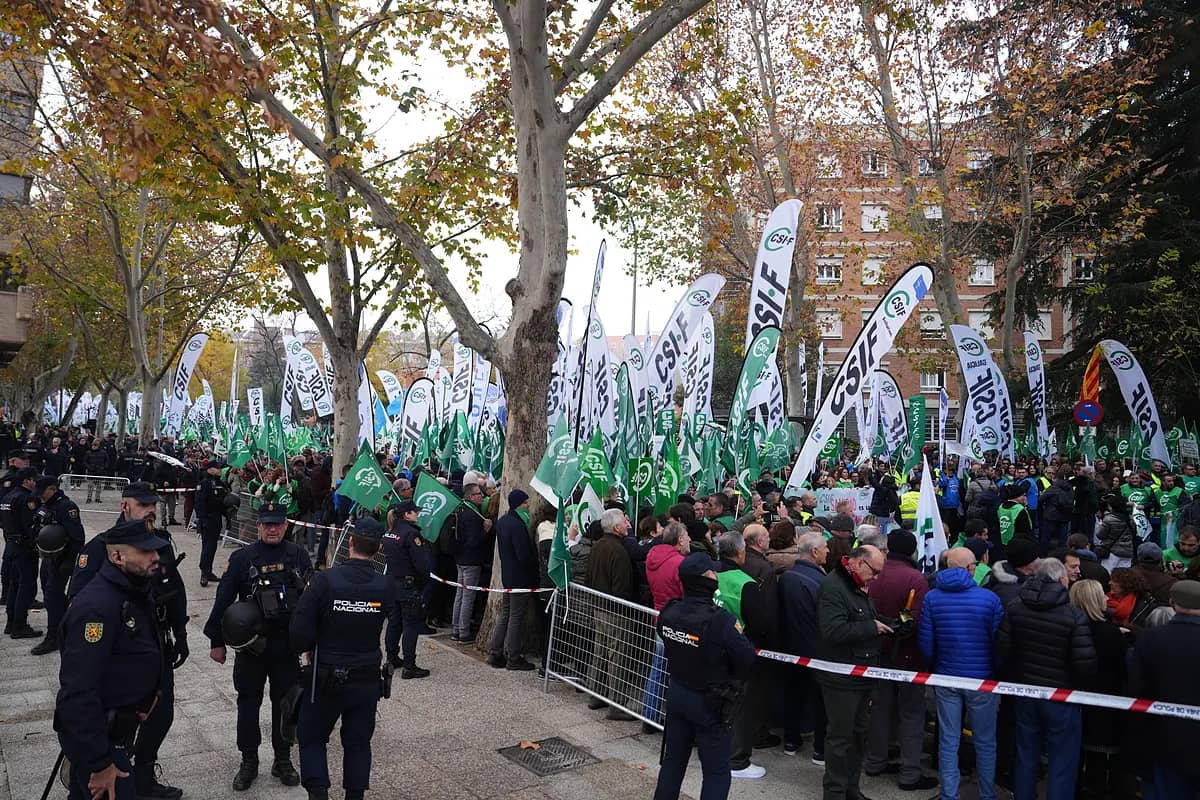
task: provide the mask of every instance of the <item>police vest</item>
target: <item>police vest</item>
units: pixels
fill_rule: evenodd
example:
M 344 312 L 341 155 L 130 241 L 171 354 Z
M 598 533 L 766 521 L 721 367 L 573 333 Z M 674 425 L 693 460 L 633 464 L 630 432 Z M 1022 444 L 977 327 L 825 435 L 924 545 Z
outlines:
M 1002 544 L 1007 545 L 1012 538 L 1016 530 L 1018 520 L 1021 514 L 1028 516 L 1028 512 L 1026 508 L 1019 504 L 1014 504 L 1010 507 L 1006 507 L 1003 503 L 997 510 L 1001 538 Z
M 911 490 L 901 495 L 899 508 L 902 521 L 907 521 L 910 528 L 915 523 L 919 502 L 920 495 L 919 491 Z
M 738 569 L 732 569 L 717 573 L 718 588 L 713 597 L 714 605 L 729 611 L 744 627 L 745 623 L 741 613 L 741 602 L 743 589 L 746 584 L 754 582 L 754 578 L 742 570 Z
M 721 657 L 721 648 L 712 641 L 709 635 L 712 624 L 720 611 L 716 605 L 685 601 L 676 599 L 668 602 L 660 614 L 658 626 L 664 645 L 664 653 L 668 661 L 671 682 L 701 693 L 710 686 L 728 679 L 727 669 Z
M 329 667 L 348 667 L 377 666 L 381 663 L 380 636 L 386 618 L 387 578 L 366 561 L 367 567 L 352 563 L 347 563 L 323 573 L 331 594 L 330 604 L 321 609 L 318 626 L 317 647 L 319 665 Z M 370 574 L 365 582 L 361 579 L 369 568 Z

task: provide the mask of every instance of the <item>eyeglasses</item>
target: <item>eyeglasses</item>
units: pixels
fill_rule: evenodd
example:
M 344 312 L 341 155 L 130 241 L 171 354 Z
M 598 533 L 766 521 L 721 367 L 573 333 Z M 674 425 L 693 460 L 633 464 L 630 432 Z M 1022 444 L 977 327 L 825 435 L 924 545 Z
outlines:
M 883 568 L 876 568 L 867 560 L 863 558 L 862 562 L 867 568 L 871 570 L 871 576 L 874 577 L 878 576 L 881 572 Z

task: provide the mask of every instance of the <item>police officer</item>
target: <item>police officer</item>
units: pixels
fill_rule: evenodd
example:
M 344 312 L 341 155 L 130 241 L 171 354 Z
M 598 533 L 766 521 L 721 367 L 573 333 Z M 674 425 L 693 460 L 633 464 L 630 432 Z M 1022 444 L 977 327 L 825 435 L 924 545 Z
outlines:
M 3 526 L 5 543 L 3 558 L 9 578 L 6 608 L 7 613 L 5 632 L 15 639 L 39 638 L 43 633 L 28 625 L 28 614 L 36 595 L 38 574 L 37 553 L 35 544 L 37 500 L 33 494 L 37 473 L 31 466 L 18 470 L 15 479 L 16 486 L 0 500 L 0 522 Z
M 158 563 L 158 551 L 168 543 L 153 534 L 146 520 L 124 521 L 105 533 L 105 559 L 94 579 L 77 595 L 66 611 L 62 627 L 60 684 L 53 723 L 63 751 L 71 764 L 70 799 L 98 798 L 128 799 L 134 795 L 129 752 L 139 727 L 160 712 L 159 693 L 164 667 L 149 586 Z
M 706 553 L 692 553 L 681 562 L 678 570 L 685 597 L 666 603 L 655 626 L 664 644 L 670 678 L 667 696 L 662 760 L 654 800 L 677 800 L 693 745 L 698 750 L 703 776 L 701 797 L 705 800 L 722 800 L 727 797 L 731 783 L 730 762 L 734 740 L 730 724 L 737 701 L 737 687 L 755 662 L 754 648 L 739 630 L 733 615 L 713 604 L 718 566 Z
M 211 460 L 205 463 L 205 474 L 197 489 L 194 509 L 197 519 L 197 525 L 201 538 L 200 570 L 201 574 L 200 584 L 203 588 L 211 581 L 219 581 L 218 577 L 213 574 L 213 563 L 219 543 L 224 520 L 224 499 L 229 490 L 227 486 L 221 478 L 222 462 L 215 460 Z
M 173 723 L 174 711 L 174 685 L 173 670 L 181 667 L 189 654 L 186 628 L 188 620 L 186 592 L 177 566 L 178 562 L 172 537 L 166 530 L 153 529 L 160 497 L 149 482 L 130 483 L 123 491 L 120 502 L 121 522 L 141 522 L 152 529 L 156 537 L 164 543 L 158 552 L 159 560 L 151 575 L 150 589 L 164 663 L 157 712 L 139 728 L 132 754 L 134 762 L 134 783 L 137 797 L 161 800 L 174 800 L 182 795 L 181 789 L 161 783 L 156 772 L 158 753 Z M 106 561 L 107 531 L 99 534 L 86 543 L 76 559 L 67 592 L 72 602 L 95 577 Z
M 385 650 L 389 663 L 396 667 L 402 667 L 401 679 L 423 678 L 430 674 L 428 670 L 417 667 L 415 662 L 417 638 L 424 628 L 424 611 L 422 591 L 431 569 L 430 549 L 417 524 L 419 509 L 413 501 L 407 500 L 398 504 L 393 510 L 392 526 L 383 536 L 383 548 L 387 569 L 387 575 L 395 585 L 397 603 L 388 619 L 385 641 Z M 403 659 L 399 658 L 402 645 Z
M 23 451 L 16 450 L 10 453 L 7 459 L 7 466 L 4 472 L 0 477 L 0 529 L 3 529 L 3 510 L 5 497 L 18 486 L 17 475 L 20 470 L 29 467 L 29 462 Z M 9 591 L 15 583 L 15 579 L 11 574 L 11 566 L 9 558 L 4 558 L 0 564 L 0 605 L 7 606 Z
M 226 648 L 221 626 L 223 614 L 236 601 L 251 600 L 258 605 L 263 620 L 261 653 L 243 649 L 236 653 L 233 676 L 237 697 L 237 745 L 243 759 L 233 781 L 233 788 L 238 791 L 247 790 L 258 775 L 258 750 L 261 739 L 259 715 L 265 685 L 269 677 L 274 758 L 272 772 L 284 785 L 295 786 L 301 781 L 290 760 L 290 745 L 281 734 L 280 700 L 299 679 L 299 660 L 288 645 L 288 624 L 312 571 L 310 559 L 304 548 L 284 539 L 287 527 L 286 508 L 271 503 L 260 506 L 257 525 L 259 540 L 233 553 L 218 586 L 212 612 L 203 630 L 211 643 L 210 658 L 221 665 L 226 662 Z
M 299 712 L 298 735 L 302 781 L 310 800 L 326 800 L 330 784 L 326 747 L 334 726 L 340 716 L 343 751 L 343 784 L 346 800 L 361 800 L 369 784 L 371 757 L 370 745 L 375 725 L 376 705 L 390 680 L 391 664 L 381 673 L 380 633 L 395 604 L 395 580 L 378 572 L 372 560 L 379 550 L 385 527 L 369 516 L 357 520 L 350 536 L 349 559 L 341 565 L 317 574 L 300 601 L 290 624 L 290 639 L 293 652 L 310 654 L 310 663 L 301 682 L 303 693 Z
M 85 535 L 77 505 L 62 492 L 58 477 L 43 476 L 35 482 L 35 495 L 42 503 L 35 513 L 37 518 L 36 526 L 39 530 L 37 544 L 42 554 L 41 577 L 45 607 L 47 612 L 47 630 L 44 640 L 30 650 L 33 655 L 43 655 L 58 650 L 58 629 L 66 609 L 67 584 L 76 560 L 84 545 Z M 44 531 L 48 539 L 53 538 L 47 526 L 61 526 L 66 538 L 61 542 L 49 542 L 43 547 L 42 536 Z

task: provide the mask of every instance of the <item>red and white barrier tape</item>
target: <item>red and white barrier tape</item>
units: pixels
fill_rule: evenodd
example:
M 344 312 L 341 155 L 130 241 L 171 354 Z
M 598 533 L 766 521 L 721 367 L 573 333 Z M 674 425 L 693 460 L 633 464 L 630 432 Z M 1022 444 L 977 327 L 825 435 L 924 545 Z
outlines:
M 945 675 L 924 672 L 832 662 L 768 650 L 756 650 L 757 655 L 771 660 L 798 665 L 829 673 L 923 685 L 952 688 L 1018 697 L 1144 713 L 1200 721 L 1200 706 L 1189 705 L 1068 689 Z
M 343 530 L 343 526 L 332 526 L 319 524 L 288 518 L 288 522 L 294 526 L 319 529 L 327 529 L 335 532 Z
M 159 487 L 154 489 L 155 494 L 162 494 L 167 493 L 174 494 L 191 493 L 196 491 L 196 488 L 167 488 Z
M 497 588 L 467 585 L 445 579 L 431 572 L 429 576 L 436 581 L 449 586 L 460 587 L 470 591 L 478 591 L 507 594 L 521 594 L 530 593 L 553 592 L 555 588 L 521 589 Z

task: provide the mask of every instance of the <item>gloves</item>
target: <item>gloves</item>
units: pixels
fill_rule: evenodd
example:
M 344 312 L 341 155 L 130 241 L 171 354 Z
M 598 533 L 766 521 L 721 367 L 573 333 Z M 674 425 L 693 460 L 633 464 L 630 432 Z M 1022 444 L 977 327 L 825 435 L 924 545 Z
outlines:
M 178 631 L 175 638 L 174 655 L 174 660 L 171 666 L 173 670 L 178 669 L 186 660 L 190 653 L 187 642 L 186 632 L 182 631 Z

